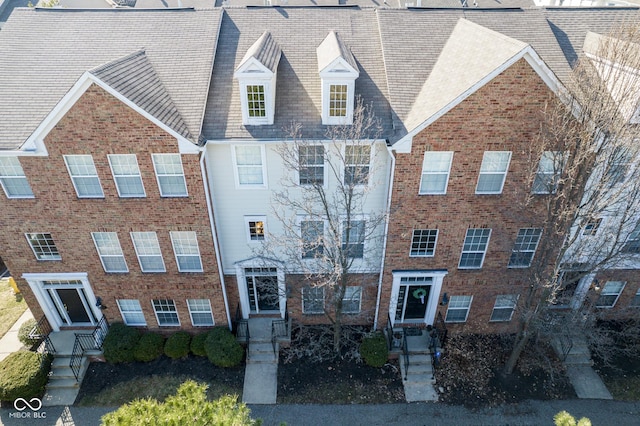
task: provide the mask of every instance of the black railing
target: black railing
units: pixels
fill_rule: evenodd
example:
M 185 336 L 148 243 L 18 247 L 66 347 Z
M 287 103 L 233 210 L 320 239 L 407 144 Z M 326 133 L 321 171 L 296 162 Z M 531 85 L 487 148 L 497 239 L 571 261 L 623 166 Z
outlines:
M 246 359 L 249 360 L 249 348 L 250 336 L 249 325 L 248 320 L 242 318 L 241 314 L 241 310 L 240 303 L 238 303 L 235 316 L 235 320 L 233 324 L 233 331 L 237 339 L 244 340 L 246 351 Z
M 385 334 L 387 342 L 388 349 L 390 352 L 393 348 L 393 327 L 390 316 L 388 313 L 388 319 L 387 324 L 385 328 Z
M 405 375 L 404 379 L 407 380 L 409 365 L 410 361 L 409 360 L 409 352 L 408 348 L 407 339 L 406 328 L 403 328 L 402 335 L 403 333 L 403 340 L 402 347 L 404 359 L 405 367 Z
M 446 327 L 446 324 L 441 313 L 442 312 L 438 312 L 434 323 L 434 327 L 437 333 L 437 336 L 439 340 L 440 346 L 442 348 L 445 346 L 448 335 L 448 331 Z
M 286 311 L 284 319 L 273 320 L 272 323 L 271 337 L 273 352 L 276 353 L 276 346 L 277 340 L 281 338 L 290 340 L 291 336 L 291 319 Z
M 99 351 L 102 349 L 102 344 L 108 331 L 108 323 L 104 315 L 91 333 L 83 334 L 75 334 L 75 340 L 69 365 L 77 381 L 79 380 L 80 372 L 84 355 L 88 351 L 94 350 Z
M 48 321 L 44 315 L 41 318 L 29 333 L 28 337 L 33 343 L 30 349 L 32 351 L 45 354 L 55 354 L 56 350 L 49 336 L 52 331 L 52 329 Z

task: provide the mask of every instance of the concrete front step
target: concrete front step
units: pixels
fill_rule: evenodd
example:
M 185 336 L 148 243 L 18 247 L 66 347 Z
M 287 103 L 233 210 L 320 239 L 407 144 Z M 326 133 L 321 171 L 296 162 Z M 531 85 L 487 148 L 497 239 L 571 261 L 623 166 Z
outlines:
M 593 361 L 588 353 L 578 353 L 574 354 L 570 352 L 566 357 L 564 361 L 564 365 L 586 365 L 590 366 L 593 365 Z
M 438 394 L 436 390 L 432 384 L 405 382 L 404 386 L 405 394 L 405 398 L 407 402 L 420 402 L 431 401 L 435 402 L 438 401 Z
M 59 378 L 54 376 L 50 377 L 47 385 L 47 389 L 64 388 L 74 388 L 79 387 L 79 382 L 75 380 L 75 377 L 71 378 Z
M 255 353 L 249 352 L 249 356 L 246 364 L 253 363 L 273 363 L 277 364 L 278 360 L 274 353 Z

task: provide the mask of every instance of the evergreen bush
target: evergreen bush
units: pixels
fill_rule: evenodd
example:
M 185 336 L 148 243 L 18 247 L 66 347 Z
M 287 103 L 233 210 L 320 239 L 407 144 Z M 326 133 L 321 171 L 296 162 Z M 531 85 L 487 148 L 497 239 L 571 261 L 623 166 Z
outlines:
M 23 398 L 27 400 L 34 397 L 39 397 L 43 395 L 48 378 L 52 360 L 51 356 L 29 351 L 19 351 L 11 354 L 0 363 L 0 401 L 13 401 L 17 398 Z
M 360 354 L 366 364 L 372 367 L 380 367 L 384 366 L 388 359 L 388 348 L 386 340 L 383 334 L 378 332 L 364 338 L 360 346 Z
M 216 327 L 209 332 L 205 342 L 205 349 L 208 359 L 215 365 L 219 367 L 233 367 L 239 365 L 242 361 L 244 353 L 244 349 L 237 341 L 235 337 L 227 328 L 221 327 Z
M 106 361 L 114 364 L 135 361 L 134 351 L 141 336 L 139 331 L 135 328 L 127 326 L 122 323 L 115 323 L 111 325 L 103 343 L 103 352 Z
M 203 357 L 207 356 L 205 349 L 205 342 L 208 336 L 208 332 L 204 332 L 196 335 L 192 337 L 190 348 L 191 352 L 192 353 L 197 356 Z
M 164 350 L 164 337 L 157 333 L 150 332 L 142 335 L 134 349 L 134 356 L 136 361 L 149 362 L 155 360 L 163 354 Z
M 39 339 L 29 337 L 30 334 L 34 329 L 37 324 L 36 319 L 29 319 L 20 326 L 18 334 L 18 338 L 20 342 L 28 348 L 30 348 L 37 343 L 38 343 Z
M 191 337 L 190 334 L 184 331 L 178 331 L 170 336 L 165 342 L 164 351 L 165 355 L 173 359 L 177 359 L 185 357 L 189 354 Z

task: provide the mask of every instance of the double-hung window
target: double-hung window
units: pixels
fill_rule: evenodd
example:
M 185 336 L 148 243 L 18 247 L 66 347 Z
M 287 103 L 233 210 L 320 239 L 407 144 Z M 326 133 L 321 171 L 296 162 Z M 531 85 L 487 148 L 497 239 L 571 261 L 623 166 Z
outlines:
M 165 272 L 165 267 L 157 236 L 155 232 L 131 232 L 132 239 L 142 272 Z
M 596 307 L 601 308 L 610 308 L 614 307 L 626 283 L 622 281 L 608 281 L 604 286 L 598 299 L 595 304 Z
M 449 301 L 445 319 L 445 322 L 466 322 L 472 301 L 472 296 L 451 296 Z
M 453 155 L 453 151 L 426 151 L 424 157 L 420 185 L 419 194 L 424 195 L 437 195 L 446 194 L 452 161 Z
M 303 314 L 324 314 L 324 287 L 306 287 L 302 289 L 302 302 Z
M 511 255 L 508 266 L 510 268 L 525 268 L 530 266 L 536 251 L 543 230 L 539 228 L 523 228 L 519 230 Z
M 207 299 L 188 299 L 187 303 L 191 318 L 193 326 L 213 326 L 214 322 L 210 301 Z
M 152 154 L 152 158 L 160 192 L 161 197 L 184 197 L 188 196 L 187 189 L 182 162 L 180 154 Z
M 155 313 L 158 325 L 161 326 L 180 326 L 180 322 L 174 300 L 168 299 L 153 299 L 152 303 Z
M 123 252 L 116 232 L 93 232 L 92 237 L 105 272 L 114 273 L 119 273 L 128 272 L 128 268 L 126 264 Z
M 16 157 L 6 157 L 0 156 L 0 184 L 8 198 L 33 198 L 34 195 L 18 158 Z
M 61 260 L 61 257 L 50 233 L 27 233 L 26 237 L 32 249 L 37 260 Z
M 636 308 L 640 308 L 640 289 L 638 289 L 636 293 L 629 306 L 632 307 Z
M 368 181 L 369 177 L 371 154 L 371 145 L 345 145 L 345 166 L 344 181 L 345 185 L 366 185 Z
M 623 252 L 627 253 L 640 254 L 640 222 L 635 228 L 629 235 L 622 250 Z
M 511 157 L 511 151 L 485 151 L 483 157 L 476 189 L 476 194 L 500 194 L 503 188 L 507 173 Z
M 345 293 L 344 297 L 342 301 L 342 313 L 353 314 L 359 313 L 361 309 L 361 305 L 362 287 L 358 286 L 349 286 L 345 288 Z
M 537 172 L 533 183 L 532 192 L 535 194 L 551 194 L 556 192 L 558 187 L 559 179 L 566 161 L 566 156 L 564 152 L 560 151 L 544 151 L 541 156 L 538 166 Z
M 113 154 L 108 156 L 109 161 L 118 193 L 120 197 L 145 197 L 145 193 L 138 164 L 136 154 Z
M 491 229 L 483 228 L 472 228 L 467 230 L 459 263 L 459 269 L 478 269 L 482 267 L 483 262 L 486 252 L 491 232 Z
M 299 146 L 299 179 L 300 185 L 324 185 L 324 146 L 320 145 L 305 146 Z
M 93 159 L 91 155 L 65 155 L 64 159 L 78 197 L 83 198 L 103 198 L 104 194 L 101 185 Z
M 342 249 L 349 258 L 363 258 L 364 256 L 365 233 L 366 225 L 366 221 L 362 220 L 352 220 L 350 221 L 343 221 L 342 228 Z
M 438 231 L 437 229 L 417 229 L 413 231 L 410 253 L 410 257 L 430 257 L 434 256 L 437 239 Z
M 133 299 L 118 299 L 117 302 L 123 320 L 126 325 L 135 326 L 146 326 L 146 322 L 139 300 Z
M 324 221 L 316 220 L 304 220 L 300 222 L 300 229 L 302 244 L 302 259 L 311 259 L 319 257 L 324 254 Z
M 329 87 L 329 117 L 347 117 L 348 99 L 348 86 L 345 84 L 331 84 Z
M 171 231 L 170 234 L 179 272 L 202 272 L 203 270 L 196 233 L 192 231 Z
M 247 100 L 247 104 L 248 116 L 251 118 L 260 118 L 266 116 L 265 89 L 264 85 L 246 85 Z
M 511 294 L 509 295 L 498 295 L 495 302 L 490 321 L 495 322 L 507 322 L 511 320 L 518 299 L 518 295 Z
M 604 178 L 606 184 L 610 187 L 612 187 L 619 183 L 623 182 L 629 169 L 631 155 L 627 148 L 620 146 L 616 146 L 612 151 L 608 160 L 607 169 Z
M 587 236 L 593 236 L 597 234 L 599 228 L 602 221 L 602 218 L 592 218 L 587 221 L 584 226 L 583 230 L 582 235 Z
M 235 164 L 236 177 L 239 187 L 253 187 L 266 188 L 266 181 L 264 169 L 264 154 L 263 147 L 256 145 L 238 145 L 233 147 L 233 160 Z

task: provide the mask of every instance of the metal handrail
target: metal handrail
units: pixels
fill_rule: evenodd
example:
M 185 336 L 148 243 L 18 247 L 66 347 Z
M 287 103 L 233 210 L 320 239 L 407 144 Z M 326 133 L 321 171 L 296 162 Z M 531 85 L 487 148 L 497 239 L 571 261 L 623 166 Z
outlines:
M 440 345 L 440 347 L 444 347 L 446 343 L 448 336 L 448 331 L 446 327 L 446 324 L 442 315 L 441 312 L 438 312 L 434 325 L 435 330 L 436 329 Z
M 409 363 L 409 354 L 407 340 L 406 330 L 407 329 L 403 328 L 403 353 L 405 364 L 405 375 L 404 379 L 407 380 L 408 375 Z
M 390 352 L 393 348 L 393 328 L 390 316 L 388 313 L 388 319 L 386 327 L 385 326 L 386 337 L 388 349 Z
M 285 318 L 283 319 L 273 320 L 272 323 L 271 337 L 273 352 L 276 353 L 276 343 L 278 338 L 288 338 L 290 341 L 291 325 L 291 319 L 288 314 L 288 312 L 285 312 Z
M 34 341 L 30 349 L 32 351 L 42 353 L 55 354 L 56 350 L 49 336 L 52 331 L 53 331 L 46 317 L 47 316 L 42 316 L 36 324 L 31 330 L 28 335 L 30 340 Z
M 101 350 L 103 341 L 108 331 L 108 323 L 104 315 L 91 333 L 79 334 L 75 334 L 75 340 L 69 365 L 77 381 L 79 381 L 80 371 L 85 352 L 91 350 Z

